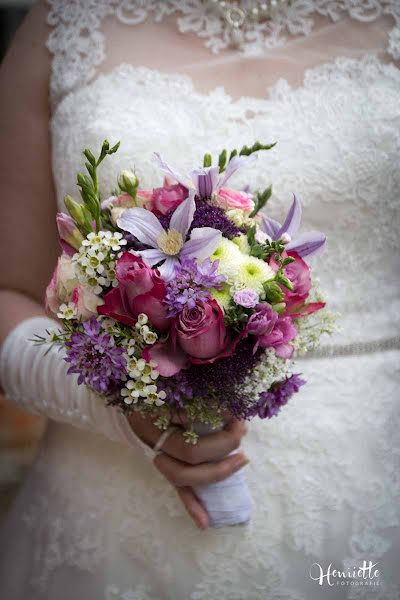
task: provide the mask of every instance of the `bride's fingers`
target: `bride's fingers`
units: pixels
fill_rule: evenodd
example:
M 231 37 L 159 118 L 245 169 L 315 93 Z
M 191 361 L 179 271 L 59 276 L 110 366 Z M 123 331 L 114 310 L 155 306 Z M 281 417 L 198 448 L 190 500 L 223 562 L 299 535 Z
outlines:
M 173 432 L 164 443 L 162 447 L 162 451 L 181 461 L 192 465 L 196 465 L 203 462 L 216 461 L 222 458 L 239 447 L 242 438 L 245 434 L 247 430 L 247 422 L 234 419 L 227 423 L 222 431 L 216 432 L 201 436 L 198 440 L 196 444 L 188 444 L 183 437 L 184 429 L 180 428 Z M 133 427 L 136 434 L 140 436 L 144 441 L 153 448 L 161 434 L 160 430 L 148 419 L 144 419 L 139 415 L 134 421 L 130 418 Z
M 225 479 L 249 462 L 246 456 L 242 453 L 231 455 L 218 462 L 206 463 L 193 466 L 181 462 L 164 453 L 160 453 L 153 461 L 158 470 L 163 474 L 170 483 L 176 487 L 193 487 L 199 485 L 214 483 Z
M 197 465 L 204 462 L 216 461 L 222 459 L 228 454 L 240 447 L 241 440 L 247 431 L 247 424 L 243 421 L 234 420 L 224 426 L 223 430 L 200 436 L 196 444 L 188 444 L 183 437 L 182 432 L 178 430 L 170 435 L 163 447 L 163 451 L 176 458 L 183 460 L 191 465 Z
M 176 490 L 180 498 L 188 513 L 200 529 L 204 529 L 208 527 L 209 521 L 207 512 L 193 491 L 190 487 L 176 487 Z

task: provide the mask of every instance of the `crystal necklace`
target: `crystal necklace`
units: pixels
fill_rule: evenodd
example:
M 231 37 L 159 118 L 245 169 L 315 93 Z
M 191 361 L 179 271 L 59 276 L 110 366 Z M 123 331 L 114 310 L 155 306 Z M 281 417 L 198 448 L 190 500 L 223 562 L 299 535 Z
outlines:
M 246 21 L 261 22 L 272 18 L 282 5 L 287 5 L 290 0 L 263 0 L 260 2 L 246 2 L 245 6 L 243 2 L 224 0 L 208 0 L 208 4 L 216 14 L 223 18 L 227 26 L 230 37 L 231 46 L 239 48 L 243 41 L 243 34 L 242 27 Z

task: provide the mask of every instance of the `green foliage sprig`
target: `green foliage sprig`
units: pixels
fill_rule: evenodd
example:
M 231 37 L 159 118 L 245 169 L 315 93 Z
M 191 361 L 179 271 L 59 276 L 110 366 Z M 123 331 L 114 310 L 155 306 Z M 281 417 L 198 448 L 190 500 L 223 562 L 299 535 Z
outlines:
M 79 229 L 85 236 L 93 230 L 92 223 L 94 220 L 96 224 L 96 231 L 99 231 L 101 227 L 101 200 L 100 196 L 97 170 L 105 157 L 117 152 L 121 142 L 119 142 L 110 148 L 108 140 L 104 140 L 99 156 L 97 159 L 90 149 L 85 149 L 83 153 L 86 159 L 85 165 L 88 172 L 89 176 L 82 173 L 77 173 L 77 184 L 79 188 L 82 202 L 81 204 L 75 201 L 72 197 L 67 195 L 64 200 L 65 205 L 70 215 Z
M 226 149 L 223 149 L 220 153 L 217 161 L 219 168 L 219 172 L 222 173 L 226 168 L 231 159 L 238 155 L 241 156 L 248 156 L 256 152 L 263 150 L 269 150 L 273 148 L 276 144 L 276 142 L 271 144 L 262 144 L 257 141 L 251 146 L 243 145 L 239 152 L 237 149 L 233 149 L 230 153 L 228 159 L 228 153 Z M 211 154 L 205 153 L 203 160 L 203 168 L 211 167 L 213 162 Z

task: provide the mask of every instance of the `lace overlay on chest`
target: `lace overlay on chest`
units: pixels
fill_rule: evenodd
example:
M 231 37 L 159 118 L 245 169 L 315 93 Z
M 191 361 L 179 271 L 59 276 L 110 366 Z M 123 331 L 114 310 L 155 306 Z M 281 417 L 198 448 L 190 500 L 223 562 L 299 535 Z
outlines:
M 213 11 L 206 0 L 74 0 L 70 3 L 63 0 L 47 0 L 49 5 L 47 22 L 53 28 L 46 44 L 53 57 L 50 93 L 53 106 L 70 91 L 88 82 L 95 76 L 97 67 L 104 61 L 106 54 L 106 39 L 100 28 L 103 20 L 106 16 L 113 16 L 126 25 L 137 25 L 151 18 L 158 22 L 171 15 L 176 16 L 177 29 L 182 33 L 194 33 L 204 40 L 206 46 L 215 54 L 229 48 L 229 35 L 224 19 Z M 283 47 L 289 38 L 296 36 L 309 36 L 313 30 L 316 17 L 323 17 L 328 22 L 338 22 L 344 15 L 360 22 L 370 23 L 384 16 L 392 17 L 395 26 L 389 33 L 387 52 L 393 59 L 400 60 L 400 3 L 396 0 L 294 0 L 282 6 L 272 19 L 259 23 L 249 20 L 244 24 L 244 42 L 240 51 L 243 55 L 262 56 L 268 49 Z M 241 0 L 240 4 L 245 6 L 251 4 L 250 0 Z

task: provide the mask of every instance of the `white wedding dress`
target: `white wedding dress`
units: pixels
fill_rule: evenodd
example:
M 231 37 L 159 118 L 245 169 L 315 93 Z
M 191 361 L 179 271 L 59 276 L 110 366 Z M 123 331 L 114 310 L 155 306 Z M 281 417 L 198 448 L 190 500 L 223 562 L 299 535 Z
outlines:
M 252 521 L 246 526 L 198 531 L 185 513 L 173 489 L 139 451 L 110 440 L 93 430 L 97 418 L 107 418 L 107 412 L 89 416 L 51 405 L 51 398 L 26 408 L 52 417 L 38 458 L 6 520 L 0 536 L 0 597 L 4 600 L 52 599 L 119 600 L 318 600 L 322 598 L 392 600 L 400 598 L 400 483 L 399 336 L 400 68 L 400 7 L 397 0 L 294 0 L 266 25 L 246 25 L 246 40 L 240 51 L 228 50 L 221 19 L 200 1 L 50 1 L 48 21 L 51 28 L 48 46 L 54 56 L 51 82 L 53 167 L 60 210 L 66 193 L 76 194 L 75 176 L 83 168 L 82 150 L 87 146 L 96 152 L 106 137 L 112 144 L 121 139 L 120 151 L 105 161 L 99 176 L 103 196 L 111 192 L 119 169 L 135 166 L 144 187 L 159 185 L 162 177 L 151 157 L 154 150 L 182 170 L 197 166 L 205 150 L 214 153 L 257 141 L 279 143 L 234 181 L 260 190 L 272 182 L 274 194 L 268 206 L 272 216 L 281 217 L 288 208 L 294 191 L 303 201 L 303 230 L 317 229 L 328 233 L 328 251 L 315 264 L 332 309 L 339 312 L 342 331 L 324 342 L 320 352 L 297 362 L 308 383 L 275 420 L 253 420 L 242 446 L 251 460 L 246 470 L 255 505 Z M 122 47 L 146 22 L 163 29 L 162 16 L 170 28 L 178 25 L 185 43 L 206 44 L 209 63 L 194 64 L 190 54 L 179 74 L 163 66 L 163 53 L 140 66 Z M 257 99 L 241 93 L 236 101 L 219 85 L 212 91 L 201 91 L 206 73 L 237 60 L 246 65 L 258 60 L 262 56 L 267 94 Z M 379 585 L 319 585 L 309 574 L 312 563 L 353 568 L 364 560 L 379 564 Z M 340 27 L 354 27 L 353 48 L 344 46 Z M 386 55 L 383 47 L 386 30 L 390 33 Z

